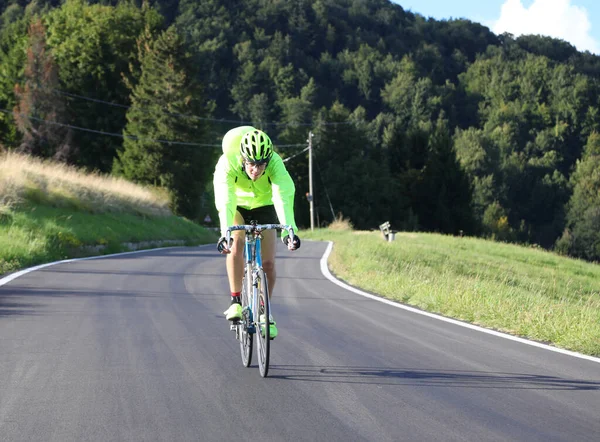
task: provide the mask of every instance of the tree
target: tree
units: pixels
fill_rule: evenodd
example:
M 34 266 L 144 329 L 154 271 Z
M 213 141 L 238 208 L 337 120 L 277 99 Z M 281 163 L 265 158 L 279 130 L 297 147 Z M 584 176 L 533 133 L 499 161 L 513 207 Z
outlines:
M 24 9 L 17 4 L 11 4 L 4 12 L 1 17 L 0 36 L 0 109 L 13 109 L 17 103 L 14 92 L 15 84 L 23 80 L 23 72 L 26 60 L 27 47 L 29 43 L 28 33 L 29 25 L 33 12 L 31 7 Z M 5 111 L 0 113 L 0 143 L 9 148 L 17 147 L 20 143 L 22 138 L 15 124 L 12 114 Z
M 18 129 L 22 134 L 22 140 L 19 151 L 45 158 L 53 158 L 57 160 L 68 161 L 73 152 L 70 143 L 71 131 L 61 124 L 65 121 L 65 108 L 63 98 L 56 93 L 58 86 L 58 72 L 52 56 L 46 48 L 45 35 L 45 28 L 40 19 L 35 19 L 29 27 L 29 46 L 27 50 L 27 58 L 25 70 L 25 82 L 24 86 L 17 85 L 14 92 L 19 101 L 14 109 L 13 114 Z
M 208 100 L 214 101 L 224 114 L 231 104 L 230 96 L 231 86 L 236 80 L 234 73 L 235 57 L 232 52 L 231 48 L 241 41 L 245 40 L 247 23 L 239 17 L 241 13 L 238 1 L 234 0 L 180 0 L 178 14 L 175 22 L 178 30 L 186 39 L 186 43 L 193 52 L 199 72 L 199 76 L 205 84 L 205 94 Z
M 457 159 L 452 141 L 446 121 L 440 118 L 429 132 L 426 161 L 420 173 L 414 195 L 413 209 L 419 218 L 421 227 L 425 230 L 456 234 L 462 231 L 469 233 L 474 232 L 474 220 L 472 208 L 472 189 L 468 178 L 462 169 Z
M 374 147 L 375 138 L 372 129 L 366 120 L 366 111 L 362 108 L 357 108 L 351 113 L 338 101 L 329 109 L 322 112 L 316 124 L 314 146 L 317 181 L 315 196 L 316 207 L 325 219 L 330 219 L 335 215 L 331 212 L 330 201 L 334 211 L 351 219 L 353 225 L 360 229 L 374 228 L 392 216 L 394 206 L 402 204 L 402 196 L 397 193 L 388 171 L 388 166 Z
M 499 164 L 498 151 L 495 147 L 494 143 L 490 142 L 483 130 L 471 127 L 466 130 L 457 129 L 454 135 L 454 144 L 457 158 L 461 166 L 471 181 L 473 196 L 473 205 L 474 215 L 478 222 L 483 223 L 486 209 L 499 198 L 499 192 L 494 183 L 494 178 L 498 173 Z
M 234 103 L 230 110 L 244 119 L 251 119 L 251 111 L 248 105 L 254 96 L 260 95 L 258 85 L 257 87 L 258 70 L 257 66 L 251 61 L 247 61 L 242 67 L 239 75 L 231 88 L 231 97 Z
M 399 117 L 404 127 L 408 127 L 411 116 L 410 112 L 412 103 L 414 96 L 415 85 L 417 81 L 417 68 L 413 60 L 405 56 L 402 60 L 399 71 L 392 81 L 385 86 L 381 93 L 383 102 Z
M 594 131 L 589 137 L 581 160 L 577 162 L 576 169 L 570 179 L 573 186 L 573 193 L 568 204 L 567 221 L 567 227 L 561 238 L 556 245 L 557 249 L 561 252 L 590 260 L 600 260 L 600 173 L 600 134 Z
M 162 27 L 162 17 L 145 2 L 141 9 L 131 2 L 119 2 L 117 6 L 90 4 L 83 0 L 68 0 L 45 16 L 48 32 L 48 43 L 59 68 L 61 89 L 69 95 L 68 108 L 71 124 L 86 129 L 114 134 L 120 132 L 125 124 L 128 91 L 122 76 L 129 71 L 129 65 L 136 60 L 136 41 L 145 28 L 156 29 Z M 80 150 L 77 159 L 78 165 L 108 173 L 121 142 L 119 138 L 86 131 L 76 131 L 73 141 Z
M 282 113 L 282 122 L 286 123 L 281 132 L 279 138 L 287 143 L 305 143 L 307 136 L 307 123 L 312 122 L 312 113 L 316 92 L 315 80 L 311 78 L 307 84 L 302 89 L 300 96 L 296 97 L 286 98 L 280 102 Z
M 207 131 L 204 123 L 198 116 L 207 115 L 211 109 L 202 99 L 202 88 L 195 80 L 183 42 L 174 27 L 170 27 L 158 37 L 154 43 L 147 46 L 141 62 L 141 77 L 131 94 L 132 105 L 127 113 L 127 124 L 124 131 L 125 141 L 114 163 L 113 172 L 139 183 L 157 185 L 167 188 L 171 194 L 171 205 L 174 212 L 192 219 L 197 218 L 198 205 L 210 170 L 214 165 L 214 160 L 217 150 L 206 146 L 190 146 L 185 143 L 197 143 L 205 139 Z

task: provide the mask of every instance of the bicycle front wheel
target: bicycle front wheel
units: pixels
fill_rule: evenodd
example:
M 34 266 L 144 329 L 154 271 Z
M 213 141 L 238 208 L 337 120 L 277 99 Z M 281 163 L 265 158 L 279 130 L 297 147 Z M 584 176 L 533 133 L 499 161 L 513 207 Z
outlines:
M 253 350 L 253 328 L 254 328 L 252 315 L 252 311 L 250 305 L 250 301 L 252 294 L 252 286 L 249 281 L 250 275 L 246 271 L 242 283 L 242 289 L 241 298 L 243 310 L 242 315 L 242 324 L 240 336 L 240 347 L 242 362 L 245 367 L 249 367 L 251 363 Z
M 266 377 L 269 369 L 270 349 L 270 329 L 269 325 L 270 311 L 267 280 L 264 272 L 261 268 L 258 273 L 255 289 L 257 290 L 258 305 L 257 331 L 258 350 L 257 354 L 260 373 L 262 377 Z

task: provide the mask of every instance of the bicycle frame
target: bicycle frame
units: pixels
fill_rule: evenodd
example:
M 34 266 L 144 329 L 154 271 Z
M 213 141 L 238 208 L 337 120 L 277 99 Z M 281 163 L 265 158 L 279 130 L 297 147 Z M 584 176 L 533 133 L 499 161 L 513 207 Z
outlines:
M 270 347 L 269 339 L 270 297 L 267 280 L 262 267 L 262 257 L 261 250 L 262 231 L 270 229 L 280 229 L 289 231 L 290 240 L 294 240 L 294 231 L 291 226 L 279 224 L 257 224 L 253 221 L 248 225 L 239 225 L 228 227 L 226 234 L 226 244 L 230 244 L 231 231 L 245 230 L 244 249 L 245 265 L 243 293 L 247 297 L 248 305 L 243 305 L 243 314 L 242 321 L 231 324 L 231 330 L 235 331 L 237 339 L 240 343 L 243 364 L 248 367 L 251 361 L 253 344 L 252 336 L 258 332 L 259 352 L 259 369 L 262 376 L 266 377 L 268 371 Z M 258 302 L 262 292 L 264 296 L 264 306 Z M 260 321 L 261 311 L 264 315 L 264 321 Z
M 294 231 L 292 227 L 288 225 L 276 224 L 257 224 L 254 222 L 248 225 L 236 225 L 228 228 L 226 234 L 226 243 L 229 244 L 231 236 L 231 232 L 239 230 L 245 230 L 245 240 L 244 249 L 245 263 L 246 269 L 249 264 L 252 271 L 262 269 L 262 260 L 261 247 L 262 233 L 264 230 L 277 229 L 286 230 L 289 232 L 290 240 L 293 241 L 294 237 Z
M 254 306 L 258 305 L 258 282 L 259 272 L 262 268 L 261 242 L 262 238 L 261 233 L 256 231 L 246 231 L 245 233 L 244 250 L 246 274 L 249 279 L 245 282 L 252 287 L 252 296 L 249 298 L 250 304 L 244 307 L 249 310 L 249 313 L 250 324 L 248 326 L 248 333 L 255 333 L 256 319 L 259 315 L 255 315 Z

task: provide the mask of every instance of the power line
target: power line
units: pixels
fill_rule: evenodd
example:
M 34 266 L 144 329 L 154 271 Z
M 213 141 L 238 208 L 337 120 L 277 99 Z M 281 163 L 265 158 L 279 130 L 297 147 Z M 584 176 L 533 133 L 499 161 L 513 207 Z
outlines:
M 147 138 L 108 132 L 85 128 L 43 119 L 20 113 L 17 113 L 17 115 L 36 121 L 55 126 L 63 127 L 76 130 L 97 134 L 139 141 L 155 142 L 162 144 L 205 147 L 223 147 L 219 144 L 214 144 L 196 143 L 159 139 Z M 283 145 L 276 145 L 277 148 L 286 147 L 297 147 L 304 146 L 304 144 L 285 144 Z M 6 113 L 13 116 L 13 112 L 6 109 L 0 108 L 0 112 Z
M 103 104 L 107 104 L 116 107 L 124 108 L 125 109 L 129 109 L 131 106 L 119 104 L 119 103 L 108 102 L 103 100 L 91 98 L 92 97 L 87 97 L 75 94 L 62 91 L 57 89 L 52 88 L 48 89 L 59 94 L 71 97 L 76 98 L 82 99 L 88 101 L 95 102 Z
M 298 127 L 314 126 L 315 122 L 307 123 L 294 123 L 272 122 L 262 122 L 238 120 L 210 118 L 172 112 L 162 109 L 161 110 L 162 112 L 168 115 L 184 118 L 188 118 L 202 121 L 226 123 L 245 124 L 249 125 L 254 124 L 258 124 L 266 126 L 275 126 Z M 89 101 L 130 110 L 131 106 L 115 103 L 63 91 L 59 89 L 51 88 L 46 88 L 46 89 L 59 94 L 87 101 Z M 328 126 L 354 124 L 353 120 L 343 122 L 321 122 L 318 124 Z M 14 78 L 10 78 L 4 75 L 0 75 L 3 79 L 12 81 L 17 83 L 23 81 Z M 140 108 L 144 111 L 148 112 L 144 108 Z M 43 88 L 45 86 L 39 86 Z
M 169 144 L 201 146 L 204 147 L 221 147 L 220 145 L 214 144 L 191 143 L 174 141 L 139 137 L 107 132 L 79 127 L 67 124 L 46 120 L 28 115 L 26 114 L 18 113 L 16 114 L 27 118 L 36 121 L 55 126 L 64 127 L 76 130 L 109 136 L 117 137 L 119 138 L 153 142 Z M 5 109 L 0 109 L 0 111 L 11 115 L 14 113 Z
M 307 147 L 300 152 L 290 157 L 288 157 L 283 160 L 283 162 L 286 162 L 300 155 L 308 150 L 309 150 L 310 147 Z M 304 146 L 304 144 L 299 144 L 301 145 L 294 145 L 297 146 Z M 276 146 L 279 147 L 281 146 Z

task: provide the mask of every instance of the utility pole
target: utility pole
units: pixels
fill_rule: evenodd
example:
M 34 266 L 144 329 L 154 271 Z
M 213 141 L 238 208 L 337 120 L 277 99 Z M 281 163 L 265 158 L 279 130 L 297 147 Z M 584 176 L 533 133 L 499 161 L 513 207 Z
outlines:
M 310 130 L 308 139 L 309 165 L 309 192 L 307 196 L 309 201 L 311 230 L 312 232 L 314 229 L 314 206 L 313 189 L 312 166 L 312 142 L 313 134 Z

